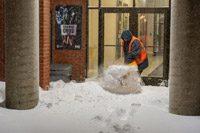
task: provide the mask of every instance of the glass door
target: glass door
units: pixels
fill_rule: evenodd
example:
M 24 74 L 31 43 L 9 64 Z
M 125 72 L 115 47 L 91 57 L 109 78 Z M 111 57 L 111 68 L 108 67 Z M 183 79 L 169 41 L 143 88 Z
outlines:
M 110 65 L 117 64 L 123 64 L 124 60 L 123 54 L 122 43 L 121 35 L 124 30 L 129 30 L 129 20 L 130 14 L 128 13 L 104 13 L 104 70 L 108 68 Z
M 168 26 L 170 22 L 169 23 L 169 18 L 168 9 L 164 8 L 148 9 L 140 8 L 135 9 L 134 17 L 138 19 L 137 20 L 135 27 L 136 27 L 134 34 L 139 38 L 144 45 L 148 56 L 149 62 L 149 67 L 145 69 L 141 75 L 146 85 L 158 85 L 161 83 L 167 83 L 169 72 L 169 31 L 170 31 Z
M 156 14 L 150 13 L 139 13 L 138 16 L 138 37 L 144 45 L 145 46 L 149 61 L 149 67 L 143 71 L 142 76 L 147 77 L 163 77 L 163 64 L 164 38 L 164 14 L 162 13 L 154 13 Z
M 111 9 L 107 8 L 102 8 L 102 16 L 101 35 L 101 44 L 99 48 L 100 53 L 99 54 L 99 72 L 100 74 L 111 65 L 118 64 L 123 64 L 124 60 L 121 35 L 124 30 L 131 30 L 133 26 L 133 13 L 132 15 L 133 9 L 131 8 L 115 8 Z

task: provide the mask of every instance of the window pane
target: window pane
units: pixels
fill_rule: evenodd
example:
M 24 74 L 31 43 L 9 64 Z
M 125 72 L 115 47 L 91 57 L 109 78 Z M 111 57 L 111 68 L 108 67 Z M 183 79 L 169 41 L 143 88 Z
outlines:
M 121 47 L 120 51 L 116 49 L 118 48 L 115 46 L 104 46 L 104 70 L 106 70 L 110 65 L 119 64 L 123 64 L 124 60 L 123 55 L 123 51 Z M 118 55 L 121 55 L 119 58 Z
M 129 18 L 130 14 L 128 13 L 105 13 L 104 16 L 104 69 L 108 69 L 106 68 L 110 65 L 117 64 L 123 64 L 124 60 L 123 56 L 123 52 L 121 35 L 124 30 L 129 30 Z
M 121 40 L 122 42 L 121 35 L 124 30 L 129 30 L 129 18 L 130 14 L 128 13 L 105 13 L 104 16 L 104 45 L 121 45 Z
M 163 77 L 163 59 L 164 41 L 164 14 L 155 14 L 148 13 L 144 14 L 139 14 L 138 17 L 138 36 L 140 40 L 141 40 L 145 47 L 148 55 L 149 63 L 149 67 L 143 71 L 142 76 L 159 77 Z
M 104 7 L 133 7 L 133 0 L 101 0 L 101 6 Z
M 93 9 L 89 10 L 89 41 L 88 39 L 89 43 L 89 60 L 88 77 L 92 77 L 97 75 L 98 73 L 98 10 L 96 9 Z
M 88 5 L 94 7 L 98 7 L 99 5 L 99 0 L 89 0 L 89 1 Z
M 136 7 L 169 7 L 169 0 L 135 0 Z

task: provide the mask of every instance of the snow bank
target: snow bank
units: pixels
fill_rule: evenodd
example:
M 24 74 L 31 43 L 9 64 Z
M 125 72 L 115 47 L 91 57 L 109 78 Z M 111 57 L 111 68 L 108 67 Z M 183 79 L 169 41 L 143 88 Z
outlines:
M 107 70 L 104 73 L 102 77 L 100 77 L 99 82 L 100 80 L 100 84 L 104 89 L 109 91 L 113 93 L 122 94 L 139 93 L 141 92 L 141 88 L 140 83 L 141 83 L 141 79 L 137 71 L 137 70 L 136 66 L 118 65 L 111 65 L 113 66 L 109 66 Z
M 0 103 L 2 103 L 5 99 L 5 83 L 4 82 L 0 82 Z
M 99 82 L 89 81 L 82 83 L 77 83 L 73 81 L 69 83 L 65 83 L 61 80 L 56 82 L 51 82 L 49 91 L 44 91 L 40 88 L 40 100 L 38 105 L 35 109 L 21 111 L 8 109 L 0 107 L 0 133 L 77 133 L 200 133 L 200 117 L 181 116 L 168 113 L 169 99 L 169 88 L 160 86 L 161 87 L 151 86 L 141 86 L 143 92 L 135 94 L 120 95 L 106 91 L 102 88 Z M 0 82 L 1 99 L 5 100 L 5 83 Z M 116 71 L 112 73 L 117 73 Z
M 41 112 L 50 112 L 54 114 L 60 113 L 65 114 L 64 118 L 71 122 L 76 123 L 81 123 L 78 128 L 73 125 L 71 127 L 65 126 L 68 127 L 72 133 L 86 132 L 89 133 L 97 132 L 98 133 L 102 132 L 118 133 L 132 133 L 142 128 L 142 126 L 138 126 L 134 124 L 134 119 L 141 107 L 152 107 L 163 111 L 168 113 L 168 89 L 165 87 L 153 87 L 149 86 L 147 87 L 143 86 L 143 92 L 138 94 L 120 95 L 108 92 L 103 89 L 99 84 L 99 82 L 92 82 L 92 81 L 81 83 L 72 82 L 68 83 L 64 83 L 62 80 L 55 82 L 51 82 L 49 91 L 40 91 L 40 102 L 36 109 L 37 111 Z

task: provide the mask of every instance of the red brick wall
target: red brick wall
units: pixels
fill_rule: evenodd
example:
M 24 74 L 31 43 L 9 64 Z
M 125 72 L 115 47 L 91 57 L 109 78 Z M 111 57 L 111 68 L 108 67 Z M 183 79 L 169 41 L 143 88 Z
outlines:
M 40 86 L 45 90 L 47 90 L 49 85 L 50 67 L 50 0 L 40 0 L 39 7 L 40 5 L 40 16 L 39 14 L 40 20 Z
M 52 19 L 52 23 L 53 27 L 52 32 L 52 63 L 64 64 L 72 64 L 73 66 L 72 80 L 82 81 L 85 79 L 86 69 L 86 0 L 51 0 Z M 55 13 L 56 5 L 78 5 L 82 6 L 82 45 L 81 50 L 56 50 L 55 47 Z
M 4 26 L 5 28 L 4 23 L 4 0 L 0 0 L 0 81 L 5 81 L 5 44 L 4 42 L 5 38 L 4 34 L 5 36 L 4 32 L 5 34 L 4 30 L 5 32 Z

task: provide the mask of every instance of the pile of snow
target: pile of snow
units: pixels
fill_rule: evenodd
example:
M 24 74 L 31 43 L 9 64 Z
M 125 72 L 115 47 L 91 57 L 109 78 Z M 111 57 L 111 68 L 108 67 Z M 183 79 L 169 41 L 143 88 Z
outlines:
M 113 93 L 120 94 L 141 93 L 141 88 L 140 83 L 141 85 L 141 79 L 138 73 L 137 67 L 135 66 L 115 65 L 111 65 L 113 66 L 109 66 L 108 68 L 100 79 L 99 78 L 100 84 L 104 89 L 109 91 Z

